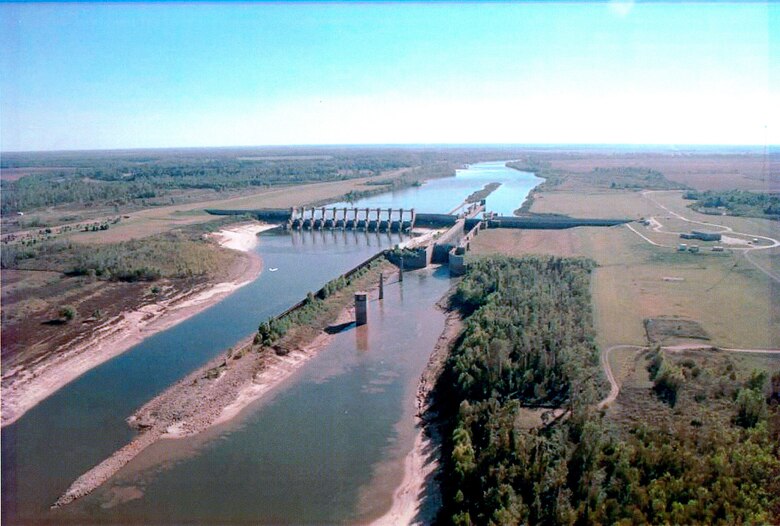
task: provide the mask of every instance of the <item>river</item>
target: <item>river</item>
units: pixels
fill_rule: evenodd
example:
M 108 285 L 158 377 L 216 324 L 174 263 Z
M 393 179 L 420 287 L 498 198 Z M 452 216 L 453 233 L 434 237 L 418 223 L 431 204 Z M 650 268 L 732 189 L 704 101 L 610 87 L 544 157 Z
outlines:
M 333 342 L 269 396 L 245 410 L 237 420 L 189 439 L 163 441 L 147 449 L 97 492 L 59 511 L 48 508 L 77 477 L 130 441 L 134 433 L 124 421 L 134 410 L 191 371 L 253 332 L 260 321 L 287 308 L 306 294 L 375 253 L 402 240 L 398 235 L 340 232 L 265 233 L 258 247 L 266 268 L 276 267 L 213 307 L 147 340 L 120 356 L 93 369 L 36 406 L 14 424 L 2 429 L 2 523 L 125 522 L 202 523 L 251 522 L 256 523 L 347 522 L 373 517 L 385 509 L 402 474 L 402 459 L 410 449 L 414 434 L 412 412 L 415 386 L 442 327 L 443 315 L 433 306 L 450 285 L 445 270 L 411 272 L 403 283 L 389 284 L 384 302 L 372 302 L 370 326 L 337 335 Z M 416 208 L 426 212 L 448 212 L 472 192 L 492 181 L 503 185 L 488 198 L 488 208 L 506 214 L 519 207 L 539 178 L 503 167 L 503 163 L 479 163 L 453 177 L 434 180 L 421 186 L 357 201 L 356 206 Z
M 345 202 L 335 203 L 336 207 L 402 208 L 406 209 L 415 208 L 417 212 L 436 213 L 448 213 L 465 200 L 472 192 L 482 189 L 486 185 L 494 182 L 502 184 L 486 198 L 486 209 L 503 216 L 511 216 L 520 207 L 530 191 L 544 180 L 528 173 L 505 167 L 506 161 L 478 163 L 456 171 L 456 176 L 429 180 L 421 186 L 402 189 L 360 199 L 349 203 Z

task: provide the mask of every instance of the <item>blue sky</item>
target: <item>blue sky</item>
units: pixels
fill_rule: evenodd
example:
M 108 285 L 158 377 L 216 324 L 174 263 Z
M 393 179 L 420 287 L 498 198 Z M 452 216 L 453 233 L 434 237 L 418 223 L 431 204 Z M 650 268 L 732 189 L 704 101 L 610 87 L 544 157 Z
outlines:
M 777 48 L 780 8 L 763 4 L 696 4 L 605 2 L 493 4 L 445 3 L 240 3 L 0 4 L 0 148 L 5 151 L 28 150 L 288 144 L 493 143 L 780 144 Z

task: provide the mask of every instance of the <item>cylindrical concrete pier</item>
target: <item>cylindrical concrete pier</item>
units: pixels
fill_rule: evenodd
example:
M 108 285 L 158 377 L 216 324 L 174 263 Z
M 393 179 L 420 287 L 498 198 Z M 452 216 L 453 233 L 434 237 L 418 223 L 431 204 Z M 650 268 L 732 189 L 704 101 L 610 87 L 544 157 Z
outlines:
M 355 305 L 355 321 L 358 326 L 367 324 L 368 308 L 368 294 L 363 291 L 354 293 Z

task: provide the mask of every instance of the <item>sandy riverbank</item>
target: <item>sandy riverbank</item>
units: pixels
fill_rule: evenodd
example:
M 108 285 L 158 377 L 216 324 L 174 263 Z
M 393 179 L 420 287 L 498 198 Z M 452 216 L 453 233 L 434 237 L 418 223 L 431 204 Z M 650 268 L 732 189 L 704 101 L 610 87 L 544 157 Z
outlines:
M 440 447 L 441 443 L 439 431 L 432 407 L 432 393 L 445 364 L 448 355 L 463 330 L 464 323 L 459 313 L 452 310 L 447 310 L 446 303 L 450 296 L 449 292 L 437 306 L 447 311 L 444 328 L 438 340 L 419 382 L 416 400 L 417 406 L 417 432 L 412 449 L 407 455 L 404 461 L 404 476 L 401 483 L 394 492 L 391 508 L 382 516 L 371 522 L 371 526 L 388 526 L 432 523 L 441 505 L 441 492 L 436 478 L 439 471 Z
M 149 336 L 167 329 L 208 308 L 236 290 L 256 279 L 262 269 L 262 262 L 259 256 L 249 251 L 257 245 L 257 233 L 275 227 L 267 224 L 252 223 L 229 228 L 212 235 L 223 246 L 246 252 L 246 256 L 232 272 L 232 281 L 202 285 L 166 300 L 147 304 L 133 310 L 124 312 L 95 327 L 93 334 L 88 340 L 59 349 L 51 358 L 36 364 L 27 371 L 15 372 L 12 381 L 4 382 L 2 388 L 2 427 L 11 424 L 40 402 L 86 372 L 128 350 Z

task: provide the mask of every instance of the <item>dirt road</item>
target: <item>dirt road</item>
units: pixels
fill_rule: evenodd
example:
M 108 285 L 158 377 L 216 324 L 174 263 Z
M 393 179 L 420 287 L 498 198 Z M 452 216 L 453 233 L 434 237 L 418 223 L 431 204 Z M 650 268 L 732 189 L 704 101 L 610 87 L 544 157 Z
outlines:
M 648 347 L 628 344 L 622 344 L 609 347 L 601 353 L 600 360 L 606 376 L 610 384 L 610 393 L 597 405 L 600 410 L 615 401 L 620 391 L 620 386 L 615 378 L 609 362 L 609 355 L 613 350 L 622 349 L 633 349 L 638 351 L 648 349 Z M 752 349 L 722 348 L 704 344 L 681 344 L 679 345 L 661 347 L 662 350 L 673 352 L 678 352 L 688 350 L 696 350 L 717 349 L 723 351 L 739 353 L 780 354 L 780 349 Z

